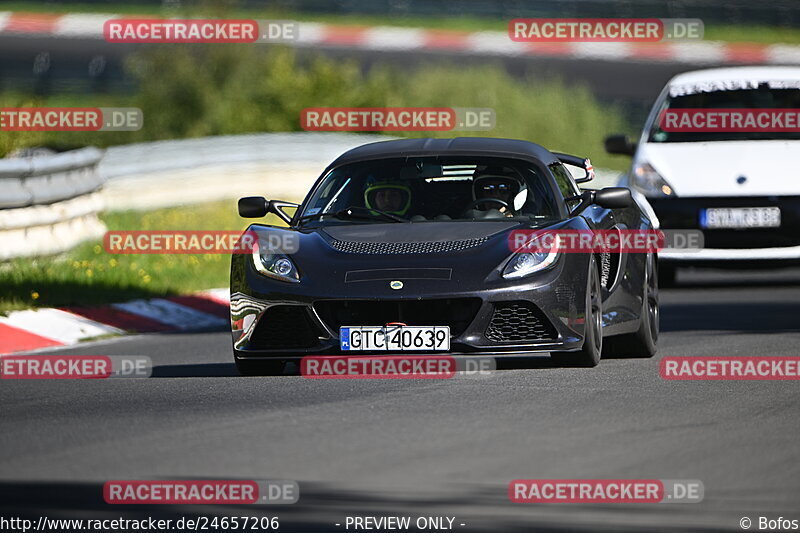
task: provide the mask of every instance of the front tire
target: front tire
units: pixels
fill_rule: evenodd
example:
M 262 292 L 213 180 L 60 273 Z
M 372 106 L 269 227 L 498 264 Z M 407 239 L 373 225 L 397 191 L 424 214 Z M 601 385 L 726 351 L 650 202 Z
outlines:
M 602 297 L 600 279 L 596 261 L 594 255 L 591 255 L 589 269 L 586 294 L 585 315 L 585 330 L 583 346 L 579 352 L 560 353 L 556 352 L 551 354 L 551 358 L 557 363 L 562 366 L 587 367 L 596 367 L 600 362 L 603 344 L 602 303 Z

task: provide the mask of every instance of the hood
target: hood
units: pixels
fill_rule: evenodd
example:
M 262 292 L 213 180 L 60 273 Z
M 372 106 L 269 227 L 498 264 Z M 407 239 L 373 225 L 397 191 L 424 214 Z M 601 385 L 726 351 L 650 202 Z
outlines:
M 642 143 L 636 155 L 636 162 L 648 162 L 667 182 L 679 197 L 759 196 L 790 195 L 800 195 L 800 181 L 794 168 L 800 148 L 800 141 L 757 140 L 753 141 L 727 141 L 672 143 Z M 741 177 L 747 178 L 741 184 L 737 181 Z
M 403 280 L 416 279 L 413 286 L 433 292 L 440 290 L 454 290 L 448 284 L 462 284 L 473 287 L 482 286 L 487 275 L 498 268 L 511 254 L 508 244 L 508 232 L 523 225 L 518 221 L 493 220 L 489 221 L 448 221 L 409 223 L 383 223 L 331 225 L 303 232 L 298 253 L 293 257 L 304 278 L 305 286 L 315 283 L 326 284 L 329 291 L 336 285 L 332 280 L 340 280 L 339 288 L 350 293 L 357 288 L 367 294 L 372 286 L 382 287 L 387 283 L 382 279 Z M 373 279 L 378 283 L 352 283 Z
M 293 293 L 324 294 L 329 298 L 368 299 L 382 297 L 400 299 L 417 298 L 422 294 L 432 297 L 447 297 L 455 291 L 482 291 L 497 286 L 505 286 L 512 282 L 500 278 L 499 273 L 512 253 L 508 240 L 509 232 L 531 226 L 521 221 L 505 220 L 485 221 L 446 221 L 411 223 L 381 223 L 332 225 L 301 230 L 285 229 L 280 231 L 296 233 L 300 241 L 296 253 L 289 255 L 300 273 L 301 284 L 280 284 L 278 289 Z M 557 221 L 545 228 L 571 224 L 586 228 L 584 219 L 577 217 L 566 221 Z M 252 283 L 257 284 L 262 278 L 251 268 L 246 274 L 253 277 Z M 405 285 L 404 290 L 394 290 L 389 283 L 394 281 L 402 281 Z

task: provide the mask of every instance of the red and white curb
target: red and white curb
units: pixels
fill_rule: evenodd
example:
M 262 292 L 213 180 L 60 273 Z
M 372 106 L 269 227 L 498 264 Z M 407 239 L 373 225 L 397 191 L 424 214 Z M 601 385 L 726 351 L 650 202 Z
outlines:
M 92 307 L 68 307 L 60 309 L 42 309 L 10 312 L 8 316 L 0 318 L 0 354 L 5 354 L 51 347 L 71 345 L 103 336 L 136 333 L 174 331 L 187 331 L 226 326 L 230 325 L 228 289 L 213 289 L 192 295 L 134 301 L 123 303 Z
M 775 44 L 730 43 L 709 41 L 646 43 L 518 43 L 511 40 L 506 32 L 496 31 L 474 32 L 375 26 L 351 26 L 302 22 L 299 25 L 299 38 L 292 42 L 298 46 L 315 46 L 338 47 L 388 51 L 448 51 L 465 54 L 516 57 L 534 56 L 617 61 L 624 60 L 696 64 L 800 64 L 800 46 Z M 103 39 L 103 25 L 106 20 L 124 17 L 112 14 L 70 14 L 62 15 L 7 12 L 0 12 L 0 35 L 65 38 Z

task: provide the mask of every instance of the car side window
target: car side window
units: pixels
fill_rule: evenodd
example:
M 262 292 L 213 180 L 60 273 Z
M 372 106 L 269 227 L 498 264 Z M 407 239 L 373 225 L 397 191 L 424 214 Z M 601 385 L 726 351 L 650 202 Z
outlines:
M 581 200 L 566 200 L 567 198 L 577 196 L 581 193 L 580 192 L 571 175 L 567 169 L 562 164 L 558 163 L 549 166 L 555 177 L 557 185 L 564 198 L 566 204 L 570 210 L 579 204 Z

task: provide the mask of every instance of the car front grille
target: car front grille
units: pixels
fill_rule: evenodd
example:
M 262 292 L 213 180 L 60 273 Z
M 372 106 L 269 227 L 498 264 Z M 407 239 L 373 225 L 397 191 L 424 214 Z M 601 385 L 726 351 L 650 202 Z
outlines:
M 314 307 L 322 321 L 336 333 L 341 326 L 382 326 L 390 322 L 402 322 L 410 326 L 449 326 L 452 335 L 458 336 L 470 325 L 481 305 L 481 300 L 477 298 L 455 298 L 451 299 L 403 300 L 324 300 L 315 302 Z
M 308 308 L 303 306 L 277 305 L 269 308 L 263 314 L 250 338 L 248 349 L 259 350 L 291 349 L 310 348 L 319 344 L 319 335 L 323 334 L 310 318 Z
M 490 322 L 485 334 L 486 338 L 492 342 L 499 343 L 522 342 L 545 340 L 551 340 L 556 338 L 556 332 L 552 325 L 541 310 L 530 302 L 521 301 L 517 302 L 503 302 L 495 304 Z
M 488 237 L 447 241 L 413 242 L 371 242 L 332 240 L 330 244 L 335 249 L 345 253 L 364 254 L 422 254 L 460 251 L 476 247 L 487 241 Z

